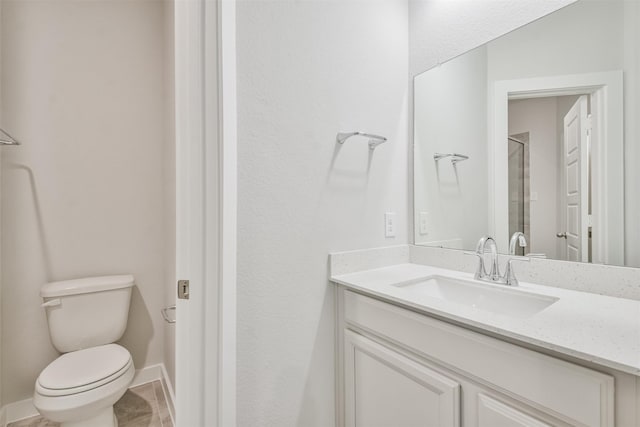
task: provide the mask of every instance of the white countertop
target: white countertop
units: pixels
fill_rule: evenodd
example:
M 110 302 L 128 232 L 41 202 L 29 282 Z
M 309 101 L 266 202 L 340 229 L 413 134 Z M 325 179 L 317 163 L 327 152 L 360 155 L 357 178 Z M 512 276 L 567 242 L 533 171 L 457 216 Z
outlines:
M 530 344 L 635 375 L 640 376 L 640 301 L 599 295 L 521 282 L 519 287 L 511 288 L 514 292 L 523 291 L 560 298 L 555 303 L 528 318 L 518 318 L 489 312 L 431 297 L 417 294 L 394 285 L 404 282 L 436 275 L 473 280 L 472 274 L 417 264 L 400 264 L 392 266 L 333 276 L 330 280 L 348 288 L 424 312 Z M 486 286 L 505 287 L 482 282 Z

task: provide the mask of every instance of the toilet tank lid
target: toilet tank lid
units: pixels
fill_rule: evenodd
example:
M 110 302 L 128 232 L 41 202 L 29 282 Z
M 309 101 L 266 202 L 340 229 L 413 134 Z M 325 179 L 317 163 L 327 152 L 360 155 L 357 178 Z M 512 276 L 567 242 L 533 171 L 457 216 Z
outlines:
M 47 283 L 41 289 L 40 294 L 42 298 L 64 296 L 97 292 L 112 290 L 130 287 L 134 286 L 134 277 L 131 275 L 114 275 L 110 276 L 105 276 L 84 278 Z

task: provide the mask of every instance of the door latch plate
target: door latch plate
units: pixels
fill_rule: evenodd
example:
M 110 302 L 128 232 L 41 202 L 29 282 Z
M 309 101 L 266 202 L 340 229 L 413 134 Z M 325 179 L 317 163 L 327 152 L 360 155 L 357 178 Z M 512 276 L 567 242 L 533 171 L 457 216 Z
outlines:
M 178 298 L 181 299 L 189 299 L 189 280 L 178 280 L 177 286 Z

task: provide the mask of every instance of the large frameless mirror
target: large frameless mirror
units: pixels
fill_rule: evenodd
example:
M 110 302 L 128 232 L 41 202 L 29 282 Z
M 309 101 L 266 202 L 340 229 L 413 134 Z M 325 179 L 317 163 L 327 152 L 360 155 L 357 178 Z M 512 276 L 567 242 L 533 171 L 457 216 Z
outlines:
M 640 2 L 619 0 L 581 0 L 560 10 L 416 76 L 414 80 L 414 240 L 416 244 L 468 250 L 474 249 L 479 237 L 486 234 L 494 236 L 502 253 L 527 254 L 554 259 L 640 267 L 640 227 L 636 224 L 640 205 L 640 175 L 636 171 L 640 156 L 638 109 L 640 97 Z M 525 238 L 511 239 L 518 232 Z

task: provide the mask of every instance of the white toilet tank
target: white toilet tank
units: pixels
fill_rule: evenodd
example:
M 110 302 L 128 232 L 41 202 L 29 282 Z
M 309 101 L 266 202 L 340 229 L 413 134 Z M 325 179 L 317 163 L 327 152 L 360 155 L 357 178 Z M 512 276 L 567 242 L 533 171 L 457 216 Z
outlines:
M 42 287 L 40 292 L 46 312 L 51 340 L 57 350 L 64 353 L 115 342 L 121 338 L 126 328 L 131 295 L 134 279 L 132 275 L 118 275 L 86 278 L 48 283 Z

